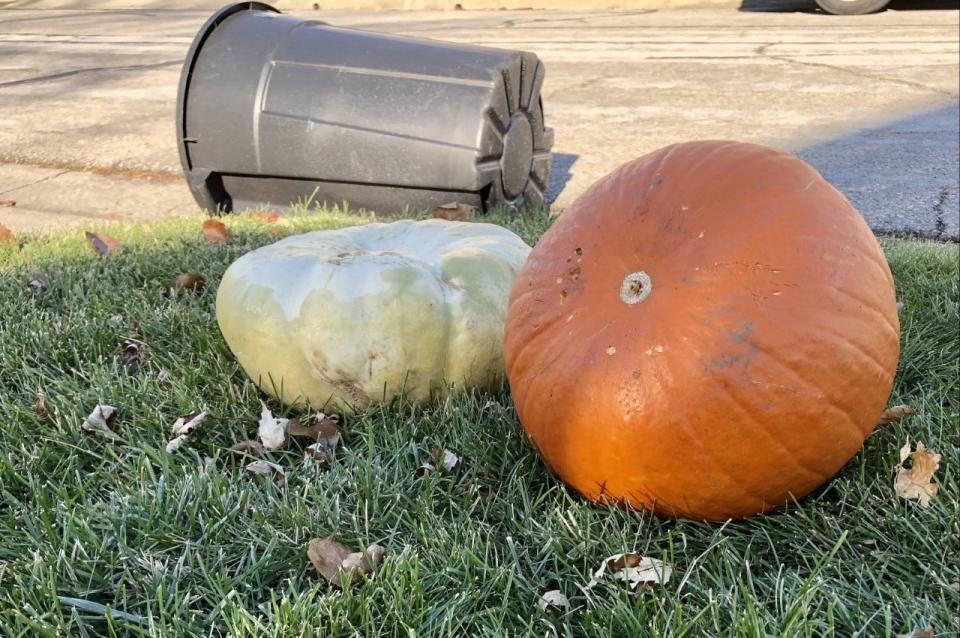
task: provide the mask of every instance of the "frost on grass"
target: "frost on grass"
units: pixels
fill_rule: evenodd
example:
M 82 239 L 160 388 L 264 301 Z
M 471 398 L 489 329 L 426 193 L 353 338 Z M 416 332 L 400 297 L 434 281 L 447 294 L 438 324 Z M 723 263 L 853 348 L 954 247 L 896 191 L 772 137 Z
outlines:
M 939 486 L 931 480 L 939 465 L 941 455 L 932 450 L 926 448 L 922 442 L 918 442 L 915 451 L 911 452 L 911 446 L 908 440 L 899 453 L 900 459 L 894 484 L 897 495 L 905 499 L 917 499 L 922 507 L 928 506 L 932 497 L 938 492 Z M 905 467 L 905 463 L 908 459 L 912 459 L 912 464 L 909 468 Z
M 672 568 L 656 558 L 644 557 L 636 553 L 614 554 L 605 559 L 593 574 L 587 589 L 594 587 L 601 579 L 610 578 L 628 583 L 631 590 L 636 590 L 639 585 L 664 585 L 670 580 L 672 573 Z
M 310 541 L 307 551 L 308 558 L 317 571 L 328 581 L 339 586 L 341 582 L 341 576 L 345 576 L 347 584 L 354 582 L 364 575 L 371 573 L 376 566 L 382 562 L 386 550 L 378 544 L 371 544 L 364 552 L 355 552 L 343 545 L 334 541 L 332 536 L 321 539 L 314 539 Z
M 116 408 L 108 405 L 97 404 L 94 409 L 81 425 L 81 431 L 86 434 L 93 436 L 98 436 L 114 440 L 120 437 L 111 429 L 116 419 Z
M 175 453 L 183 444 L 187 442 L 208 417 L 206 410 L 199 413 L 193 413 L 179 417 L 172 427 L 171 432 L 175 437 L 167 443 L 166 449 L 167 453 Z
M 258 435 L 265 449 L 270 450 L 276 450 L 285 446 L 289 419 L 274 417 L 272 413 L 265 403 L 261 402 L 262 407 L 262 411 L 258 429 Z

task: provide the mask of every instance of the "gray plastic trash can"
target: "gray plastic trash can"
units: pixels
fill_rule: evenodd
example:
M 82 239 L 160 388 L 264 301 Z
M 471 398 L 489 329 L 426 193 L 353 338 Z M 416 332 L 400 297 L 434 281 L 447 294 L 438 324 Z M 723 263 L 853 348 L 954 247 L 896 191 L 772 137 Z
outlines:
M 298 201 L 339 204 L 386 213 L 429 208 L 456 200 L 485 210 L 494 205 L 531 206 L 542 204 L 551 162 L 552 129 L 545 128 L 540 92 L 544 76 L 544 67 L 535 54 L 391 36 L 296 19 L 258 1 L 226 5 L 206 22 L 194 40 L 182 70 L 178 99 L 178 139 L 182 163 L 190 188 L 202 209 L 225 211 L 254 207 L 282 209 Z

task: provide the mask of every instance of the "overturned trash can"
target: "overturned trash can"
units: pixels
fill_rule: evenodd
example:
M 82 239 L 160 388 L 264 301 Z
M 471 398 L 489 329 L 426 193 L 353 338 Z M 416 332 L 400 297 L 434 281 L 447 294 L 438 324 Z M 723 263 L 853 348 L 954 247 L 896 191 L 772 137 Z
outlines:
M 516 208 L 543 204 L 551 160 L 552 130 L 545 127 L 540 93 L 545 69 L 535 54 L 391 36 L 296 19 L 260 2 L 241 2 L 223 7 L 204 24 L 191 46 L 181 76 L 178 98 L 178 135 L 181 160 L 191 190 L 201 207 L 212 212 L 261 207 L 281 210 L 299 202 L 341 204 L 386 213 L 429 208 L 457 201 L 486 210 L 498 204 Z

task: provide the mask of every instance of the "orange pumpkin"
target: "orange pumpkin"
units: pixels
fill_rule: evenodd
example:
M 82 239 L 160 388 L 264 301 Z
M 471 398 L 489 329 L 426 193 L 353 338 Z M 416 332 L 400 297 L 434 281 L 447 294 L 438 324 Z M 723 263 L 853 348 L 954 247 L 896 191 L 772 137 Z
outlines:
M 876 423 L 889 395 L 899 353 L 899 329 L 893 279 L 878 242 L 856 209 L 809 165 L 788 154 L 752 144 L 709 141 L 673 145 L 631 162 L 596 183 L 558 219 L 533 250 L 513 286 L 505 333 L 506 370 L 519 418 L 530 438 L 557 475 L 589 499 L 649 509 L 661 516 L 719 520 L 755 515 L 806 495 L 830 478 L 856 453 Z

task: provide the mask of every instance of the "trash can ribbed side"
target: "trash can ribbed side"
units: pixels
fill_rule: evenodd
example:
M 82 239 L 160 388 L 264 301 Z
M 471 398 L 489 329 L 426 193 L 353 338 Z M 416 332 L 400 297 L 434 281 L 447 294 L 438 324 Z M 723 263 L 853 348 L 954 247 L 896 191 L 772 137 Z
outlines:
M 501 204 L 517 207 L 541 204 L 549 173 L 552 132 L 544 127 L 540 94 L 544 67 L 534 54 L 398 37 L 331 26 L 322 22 L 297 20 L 259 3 L 238 3 L 219 10 L 198 34 L 184 67 L 178 103 L 181 155 L 190 187 L 202 208 L 226 210 L 254 207 L 284 208 L 300 200 L 331 204 L 347 202 L 353 207 L 390 213 L 459 201 L 485 208 Z

